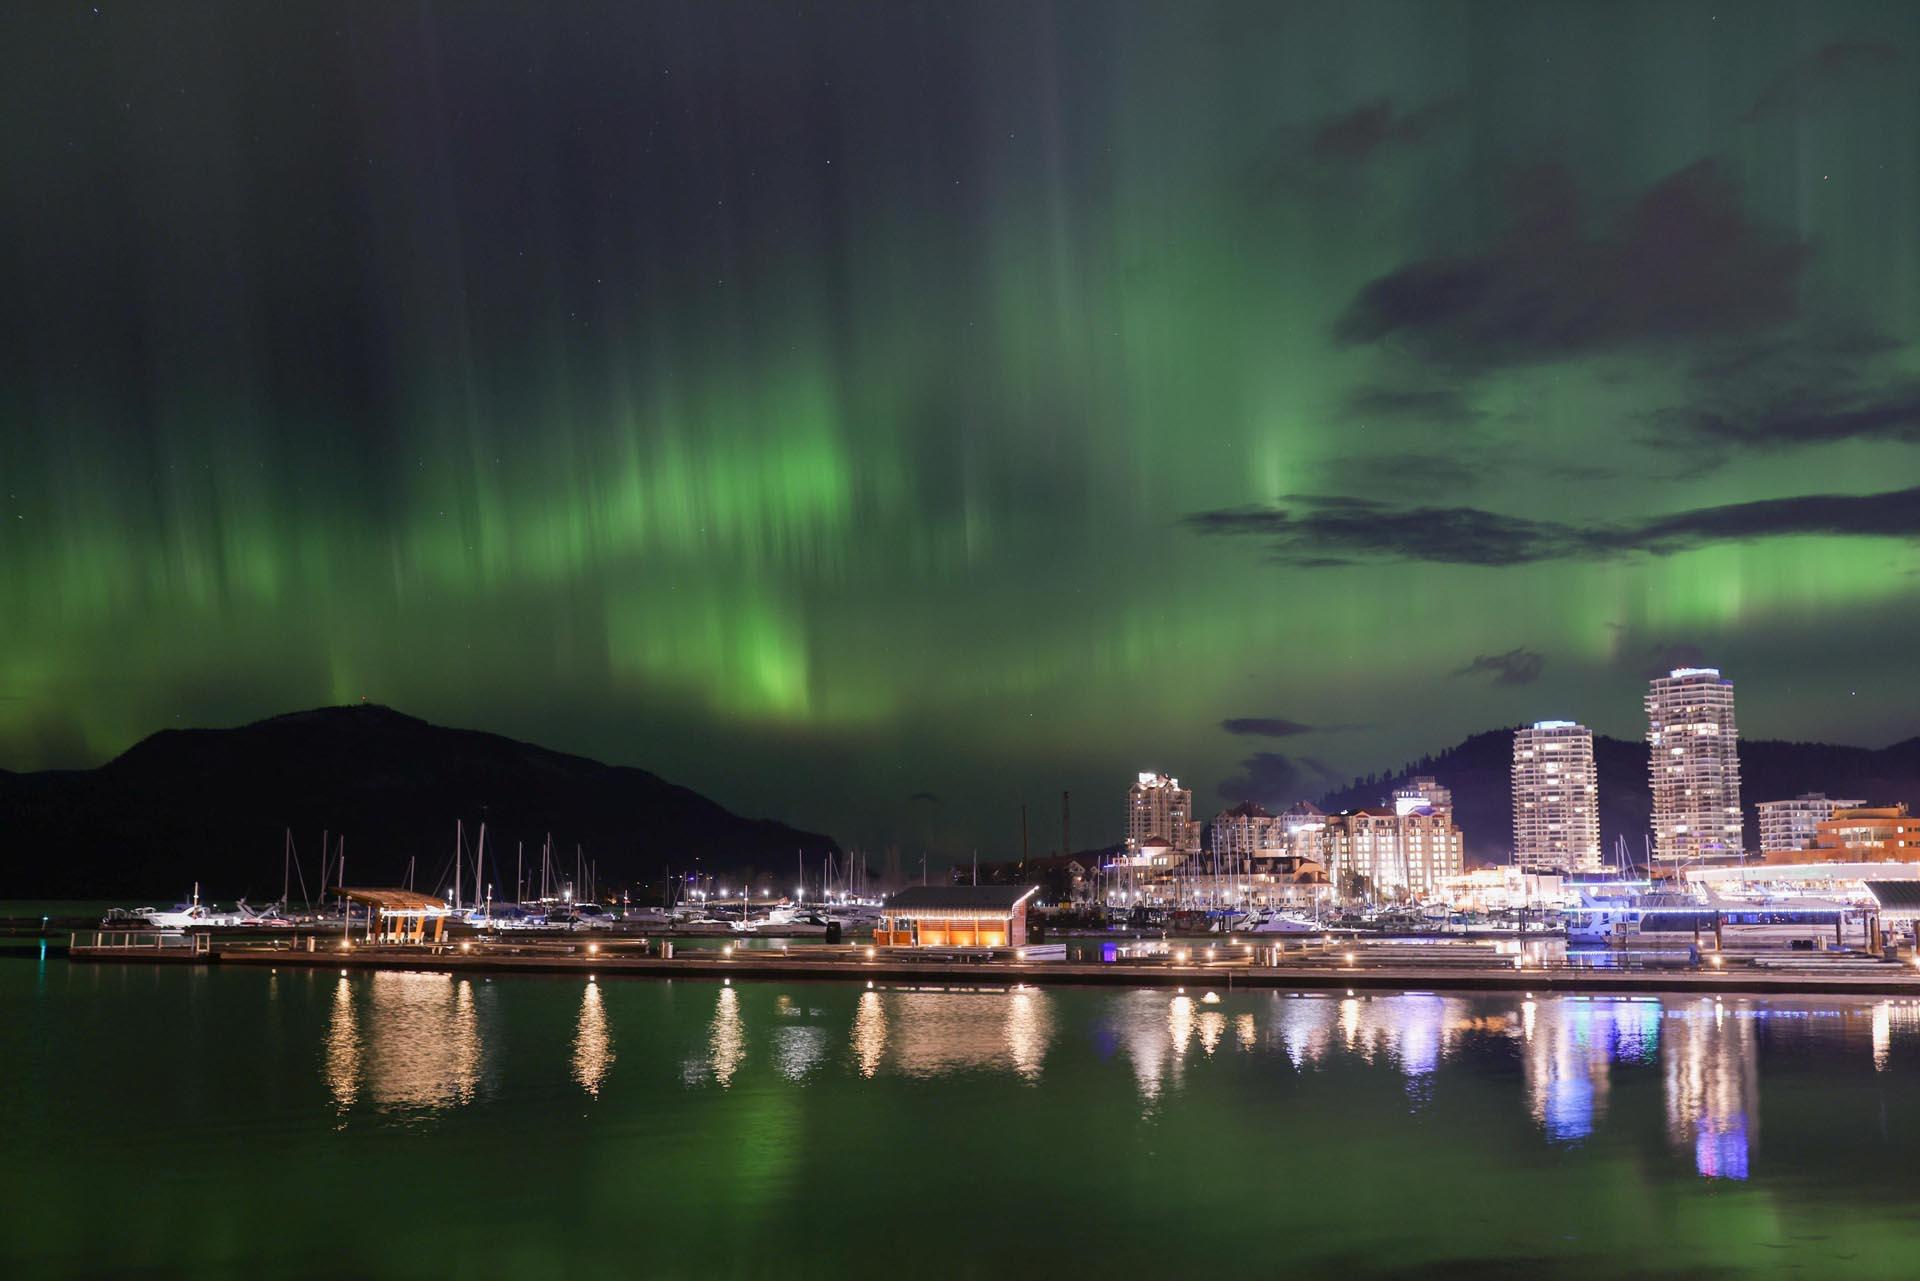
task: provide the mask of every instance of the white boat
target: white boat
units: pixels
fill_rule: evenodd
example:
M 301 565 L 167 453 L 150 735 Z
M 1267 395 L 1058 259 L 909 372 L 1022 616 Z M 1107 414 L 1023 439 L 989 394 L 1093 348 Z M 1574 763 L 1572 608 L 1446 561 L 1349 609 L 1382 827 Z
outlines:
M 846 935 L 856 930 L 877 928 L 881 917 L 881 907 L 874 905 L 855 902 L 833 903 L 820 909 L 820 914 L 826 921 L 838 923 Z
M 1683 905 L 1644 906 L 1635 926 L 1614 936 L 1621 946 L 1685 945 L 1716 940 L 1727 950 L 1763 948 L 1797 948 L 1816 950 L 1825 946 L 1863 947 L 1867 944 L 1868 913 L 1834 900 L 1798 898 L 1755 902 L 1693 902 Z
M 1629 934 L 1636 928 L 1646 905 L 1656 898 L 1644 892 L 1645 883 L 1609 882 L 1577 886 L 1578 902 L 1564 909 L 1564 922 L 1568 944 L 1573 945 L 1606 945 L 1613 941 L 1616 935 Z M 1667 900 L 1675 896 L 1657 896 Z M 1686 904 L 1692 900 L 1675 900 Z
M 602 904 L 590 902 L 575 902 L 562 907 L 549 908 L 545 918 L 545 927 L 553 929 L 582 930 L 603 930 L 613 928 L 615 921 L 611 912 Z
M 701 916 L 676 917 L 672 929 L 679 934 L 699 936 L 731 935 L 737 932 L 734 921 L 701 915 Z
M 1241 933 L 1254 918 L 1253 914 L 1238 908 L 1226 908 L 1209 911 L 1207 933 Z
M 199 887 L 196 882 L 191 902 L 178 904 L 169 910 L 149 907 L 121 910 L 109 915 L 109 922 L 140 921 L 154 929 L 174 931 L 196 929 L 281 925 L 290 924 L 277 903 L 261 909 L 250 908 L 242 898 L 232 911 L 222 912 L 200 901 Z
M 1323 933 L 1325 927 L 1311 919 L 1275 910 L 1269 910 L 1256 916 L 1243 926 L 1240 932 L 1259 935 L 1298 935 Z
M 762 932 L 800 937 L 824 937 L 829 931 L 829 922 L 810 910 L 791 905 L 781 904 L 769 909 L 765 916 L 733 923 L 736 929 L 744 933 Z

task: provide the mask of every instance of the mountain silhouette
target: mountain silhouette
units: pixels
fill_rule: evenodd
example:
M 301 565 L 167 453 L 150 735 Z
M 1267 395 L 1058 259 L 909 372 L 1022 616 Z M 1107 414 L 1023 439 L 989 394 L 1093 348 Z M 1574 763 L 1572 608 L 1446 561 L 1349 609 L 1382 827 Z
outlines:
M 471 888 L 471 850 L 482 822 L 487 823 L 487 877 L 497 897 L 511 898 L 519 842 L 536 888 L 540 847 L 551 832 L 559 865 L 571 880 L 577 856 L 597 862 L 597 888 L 657 893 L 665 870 L 767 875 L 783 888 L 792 882 L 798 851 L 816 871 L 823 853 L 839 850 L 832 838 L 769 820 L 746 818 L 643 769 L 608 765 L 489 733 L 438 726 L 376 704 L 300 711 L 232 729 L 162 730 L 97 769 L 0 775 L 0 854 L 7 868 L 6 898 L 183 896 L 197 880 L 208 897 L 276 898 L 282 887 L 284 834 L 291 830 L 307 885 L 318 880 L 322 832 L 344 837 L 349 883 L 398 885 L 414 859 L 416 886 L 430 891 L 451 875 L 456 820 L 464 822 L 469 851 L 466 887 Z

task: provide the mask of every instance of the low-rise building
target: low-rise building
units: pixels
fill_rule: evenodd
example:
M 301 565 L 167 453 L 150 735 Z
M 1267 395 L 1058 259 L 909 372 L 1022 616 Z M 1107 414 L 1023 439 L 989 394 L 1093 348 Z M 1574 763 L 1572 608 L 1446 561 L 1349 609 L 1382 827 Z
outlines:
M 1026 942 L 1028 903 L 1040 888 L 1035 885 L 933 885 L 910 887 L 887 898 L 873 940 L 878 946 L 995 948 L 1018 947 Z
M 1858 807 L 1836 810 L 1832 817 L 1819 823 L 1812 843 L 1803 849 L 1785 850 L 1768 856 L 1768 863 L 1795 864 L 1885 862 L 1920 862 L 1920 820 L 1910 815 L 1906 803 L 1890 806 Z
M 1864 799 L 1834 799 L 1820 792 L 1810 792 L 1790 799 L 1758 802 L 1756 806 L 1761 850 L 1763 857 L 1804 849 L 1813 843 L 1820 824 L 1832 818 L 1837 810 L 1853 809 L 1868 805 Z

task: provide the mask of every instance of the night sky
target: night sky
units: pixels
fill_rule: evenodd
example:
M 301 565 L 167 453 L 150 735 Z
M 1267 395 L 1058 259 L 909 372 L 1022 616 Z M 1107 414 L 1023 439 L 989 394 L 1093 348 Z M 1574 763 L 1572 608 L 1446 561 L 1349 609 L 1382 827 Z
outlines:
M 1486 728 L 1552 716 L 1635 737 L 1648 672 L 1704 659 L 1737 680 L 1743 733 L 1879 745 L 1920 730 L 1920 372 L 1920 6 L 1819 4 L 743 4 L 101 3 L 0 9 L 0 768 L 92 765 L 166 725 L 221 724 L 358 698 L 657 771 L 731 805 L 865 842 L 1016 851 L 1023 800 L 1040 850 L 1058 845 L 1058 792 L 1073 789 L 1075 845 L 1118 838 L 1129 774 L 1163 768 L 1193 784 L 1200 815 L 1244 794 L 1279 804 Z

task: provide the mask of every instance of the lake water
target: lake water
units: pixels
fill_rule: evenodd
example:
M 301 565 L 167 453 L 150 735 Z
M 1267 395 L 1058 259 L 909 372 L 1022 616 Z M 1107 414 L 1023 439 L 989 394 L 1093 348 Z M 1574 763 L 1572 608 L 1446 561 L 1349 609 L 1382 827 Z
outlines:
M 1902 1002 L 1373 997 L 1052 988 L 1007 991 L 871 990 L 858 984 L 667 981 L 87 966 L 30 956 L 0 961 L 6 1045 L 0 1064 L 0 1276 L 403 1277 L 1285 1276 L 1908 1277 L 1920 1271 L 1920 1006 Z

